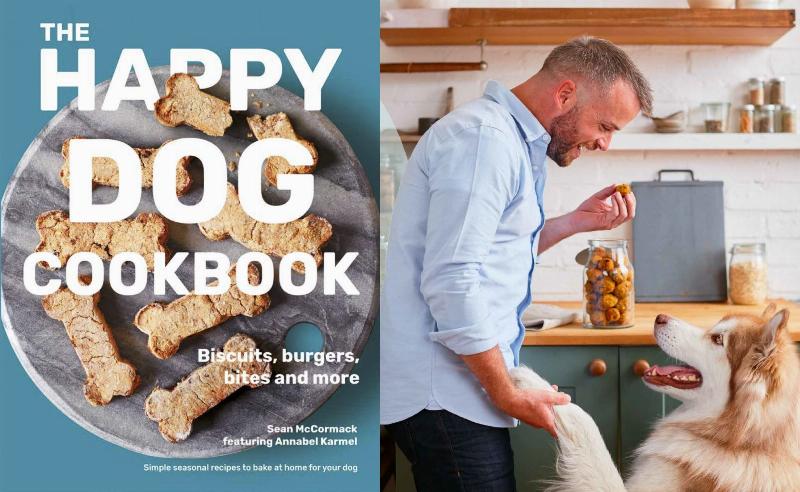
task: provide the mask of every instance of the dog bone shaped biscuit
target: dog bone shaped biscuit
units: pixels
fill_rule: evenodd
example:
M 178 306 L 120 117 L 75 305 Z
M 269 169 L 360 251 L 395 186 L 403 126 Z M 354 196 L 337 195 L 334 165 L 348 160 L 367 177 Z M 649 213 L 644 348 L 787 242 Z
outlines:
M 216 241 L 230 237 L 251 250 L 277 256 L 284 256 L 291 252 L 306 252 L 313 256 L 318 267 L 322 262 L 323 255 L 320 249 L 330 240 L 333 230 L 331 224 L 325 219 L 314 214 L 310 214 L 300 219 L 284 224 L 267 224 L 253 219 L 242 209 L 237 192 L 232 184 L 228 183 L 226 203 L 221 213 L 213 219 L 199 224 L 200 230 L 208 239 Z M 300 273 L 304 272 L 303 264 L 295 261 L 293 268 Z
M 225 372 L 234 373 L 245 372 L 249 375 L 271 375 L 270 363 L 256 360 L 251 357 L 257 346 L 249 336 L 238 334 L 232 337 L 223 345 L 224 354 L 239 353 L 232 361 L 226 359 L 220 362 L 212 362 L 193 371 L 171 391 L 156 387 L 145 401 L 145 414 L 152 420 L 158 422 L 159 431 L 166 440 L 174 443 L 184 440 L 190 435 L 193 421 L 224 400 L 233 393 L 246 385 L 255 388 L 261 384 L 225 384 Z M 242 360 L 241 354 L 254 360 Z
M 133 393 L 139 383 L 139 378 L 133 365 L 121 358 L 115 341 L 102 312 L 98 306 L 100 293 L 90 296 L 80 296 L 66 288 L 62 288 L 57 291 L 44 297 L 41 303 L 48 316 L 62 322 L 87 376 L 84 386 L 84 394 L 89 403 L 96 406 L 108 404 L 115 395 L 127 396 Z
M 159 251 L 168 254 L 166 246 L 168 228 L 166 220 L 156 213 L 143 213 L 132 219 L 107 223 L 72 223 L 65 211 L 53 210 L 37 216 L 36 227 L 41 240 L 35 252 L 49 252 L 55 254 L 63 265 L 74 254 L 80 252 L 91 252 L 106 260 L 110 260 L 113 255 L 122 252 L 136 252 L 143 256 L 149 270 L 154 269 L 154 254 Z M 48 268 L 44 262 L 40 262 L 41 267 Z
M 175 127 L 184 123 L 211 136 L 222 136 L 233 121 L 230 112 L 230 103 L 201 91 L 194 77 L 185 73 L 176 73 L 167 80 L 165 87 L 165 96 L 155 102 L 155 117 L 164 126 Z
M 249 317 L 257 316 L 270 306 L 270 299 L 268 295 L 253 295 L 245 294 L 236 287 L 236 266 L 234 265 L 228 272 L 232 285 L 226 293 L 218 295 L 207 295 L 190 293 L 167 304 L 155 302 L 141 308 L 135 316 L 134 323 L 137 328 L 148 335 L 148 347 L 153 355 L 161 359 L 168 358 L 176 353 L 182 341 L 191 336 L 214 327 L 231 318 L 242 314 Z M 248 280 L 251 285 L 257 285 L 260 281 L 260 275 L 256 267 L 250 263 L 248 267 Z
M 285 159 L 281 157 L 269 157 L 266 162 L 265 174 L 270 184 L 277 187 L 277 174 L 306 174 L 313 173 L 317 165 L 318 159 L 318 154 L 314 145 L 307 140 L 298 137 L 286 113 L 280 112 L 264 117 L 255 114 L 246 118 L 247 122 L 257 140 L 279 137 L 296 141 L 305 147 L 311 153 L 313 165 L 309 166 L 293 166 Z
M 115 187 L 119 187 L 119 172 L 117 164 L 113 159 L 105 157 L 95 157 L 92 162 L 93 176 L 93 184 Z M 142 188 L 153 188 L 153 166 L 155 157 L 160 148 L 133 148 L 139 157 L 142 168 Z M 185 156 L 178 161 L 176 172 L 176 195 L 181 196 L 187 193 L 193 182 L 187 168 L 191 157 Z M 74 137 L 64 141 L 62 148 L 62 155 L 65 161 L 60 171 L 61 180 L 65 187 L 69 188 L 69 163 L 68 158 L 70 141 L 86 137 Z

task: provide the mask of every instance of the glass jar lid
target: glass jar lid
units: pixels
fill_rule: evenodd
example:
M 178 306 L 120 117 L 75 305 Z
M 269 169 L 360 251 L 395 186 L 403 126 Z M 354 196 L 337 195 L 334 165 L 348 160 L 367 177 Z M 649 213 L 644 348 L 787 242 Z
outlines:
M 738 243 L 733 245 L 731 251 L 732 254 L 764 254 L 766 247 L 765 243 L 761 242 L 757 242 L 755 243 Z
M 741 109 L 747 111 L 754 111 L 755 109 L 755 105 L 751 104 L 746 104 L 742 106 Z
M 598 247 L 610 248 L 625 247 L 627 246 L 627 239 L 589 239 L 588 242 L 589 246 L 593 248 Z

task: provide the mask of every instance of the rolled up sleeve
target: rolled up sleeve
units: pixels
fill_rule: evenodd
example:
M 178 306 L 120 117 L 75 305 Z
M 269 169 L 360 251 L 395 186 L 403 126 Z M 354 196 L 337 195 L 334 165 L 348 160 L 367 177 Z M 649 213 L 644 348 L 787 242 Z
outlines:
M 431 340 L 442 344 L 457 354 L 468 355 L 486 351 L 498 344 L 497 327 L 493 324 L 486 297 L 481 291 L 481 266 L 495 241 L 498 225 L 518 185 L 518 175 L 508 142 L 500 130 L 487 126 L 477 126 L 460 131 L 457 135 L 431 139 L 426 145 L 432 150 L 428 153 L 427 169 L 430 198 L 421 283 L 421 291 L 435 322 L 435 330 L 429 334 Z

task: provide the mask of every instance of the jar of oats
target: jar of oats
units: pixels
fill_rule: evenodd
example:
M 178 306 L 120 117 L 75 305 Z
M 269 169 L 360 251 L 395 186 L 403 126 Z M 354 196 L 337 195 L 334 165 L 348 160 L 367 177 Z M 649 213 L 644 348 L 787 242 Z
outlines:
M 584 326 L 588 328 L 622 328 L 634 326 L 634 270 L 629 259 L 626 240 L 590 240 L 588 258 L 584 271 L 584 300 L 585 307 Z
M 729 297 L 734 304 L 753 305 L 761 305 L 766 301 L 768 290 L 766 256 L 764 243 L 741 243 L 733 245 L 729 271 Z

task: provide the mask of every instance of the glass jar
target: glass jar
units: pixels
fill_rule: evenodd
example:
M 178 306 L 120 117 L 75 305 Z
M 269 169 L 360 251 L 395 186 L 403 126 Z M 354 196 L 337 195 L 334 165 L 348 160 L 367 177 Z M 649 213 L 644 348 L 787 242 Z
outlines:
M 765 105 L 758 108 L 756 115 L 756 128 L 758 133 L 775 133 L 775 128 L 774 121 L 775 115 L 775 105 Z
M 634 326 L 634 270 L 629 259 L 626 240 L 589 240 L 589 255 L 584 270 L 584 326 L 588 328 L 622 328 Z
M 749 79 L 748 83 L 749 103 L 755 105 L 760 106 L 765 104 L 765 82 L 763 78 L 758 77 Z
M 754 118 L 755 106 L 751 104 L 746 104 L 740 109 L 739 128 L 739 133 L 754 133 Z
M 769 93 L 768 103 L 775 105 L 784 105 L 785 103 L 786 80 L 785 77 L 777 77 L 770 80 L 768 93 Z
M 729 295 L 732 302 L 736 304 L 751 305 L 760 305 L 764 303 L 767 297 L 768 289 L 766 256 L 764 243 L 741 243 L 732 245 L 731 258 L 729 270 Z
M 704 103 L 703 106 L 705 114 L 705 131 L 709 133 L 721 133 L 727 131 L 727 123 L 730 104 L 725 102 L 716 102 L 714 103 Z
M 781 131 L 784 133 L 797 133 L 797 107 L 794 105 L 787 106 L 783 106 L 781 110 Z

